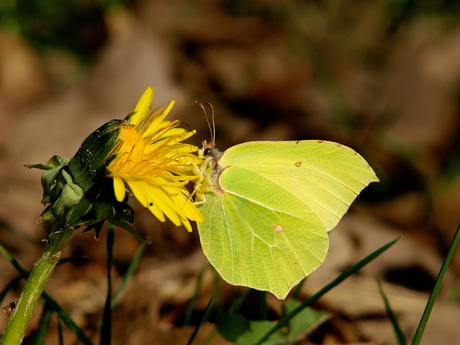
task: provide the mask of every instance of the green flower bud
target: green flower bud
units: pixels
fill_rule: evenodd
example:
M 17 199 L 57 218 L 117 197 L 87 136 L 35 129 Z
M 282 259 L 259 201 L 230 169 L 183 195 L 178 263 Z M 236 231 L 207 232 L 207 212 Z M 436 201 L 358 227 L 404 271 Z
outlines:
M 124 202 L 118 202 L 115 198 L 112 185 L 112 180 L 106 176 L 106 167 L 112 158 L 113 147 L 117 142 L 123 120 L 113 120 L 103 125 L 95 131 L 84 141 L 75 155 L 72 159 L 57 156 L 53 156 L 46 164 L 26 165 L 27 167 L 46 170 L 41 179 L 44 192 L 42 202 L 48 205 L 37 222 L 54 221 L 54 231 L 60 231 L 71 228 L 76 229 L 82 226 L 86 226 L 86 232 L 94 228 L 97 238 L 106 219 L 118 226 L 122 227 L 131 232 L 141 239 L 126 222 L 132 222 L 134 211 Z

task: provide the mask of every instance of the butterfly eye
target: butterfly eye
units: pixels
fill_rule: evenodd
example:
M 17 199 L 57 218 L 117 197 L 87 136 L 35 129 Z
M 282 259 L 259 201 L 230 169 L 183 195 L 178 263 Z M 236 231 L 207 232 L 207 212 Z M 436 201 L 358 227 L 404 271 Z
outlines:
M 208 157 L 212 157 L 214 156 L 213 151 L 214 150 L 210 148 L 206 148 L 203 153 L 204 155 L 204 156 Z

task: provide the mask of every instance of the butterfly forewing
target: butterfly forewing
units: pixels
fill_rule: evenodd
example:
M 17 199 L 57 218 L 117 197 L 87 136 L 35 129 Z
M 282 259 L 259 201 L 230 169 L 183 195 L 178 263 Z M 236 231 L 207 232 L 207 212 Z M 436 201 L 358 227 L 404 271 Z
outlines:
M 363 158 L 350 148 L 333 142 L 312 140 L 305 141 L 259 142 L 250 142 L 234 146 L 225 152 L 220 162 L 222 166 L 236 166 L 244 168 L 266 177 L 299 198 L 302 202 L 320 218 L 327 230 L 332 229 L 342 217 L 361 190 L 371 182 L 378 180 L 374 172 Z

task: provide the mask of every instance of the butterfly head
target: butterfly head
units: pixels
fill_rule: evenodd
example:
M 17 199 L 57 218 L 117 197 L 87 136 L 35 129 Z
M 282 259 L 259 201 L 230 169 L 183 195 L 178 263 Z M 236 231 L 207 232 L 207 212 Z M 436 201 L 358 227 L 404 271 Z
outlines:
M 215 149 L 215 145 L 214 141 L 207 142 L 207 140 L 203 141 L 203 146 L 202 148 L 198 150 L 198 156 L 202 159 L 206 161 L 212 161 L 214 169 L 215 168 L 216 168 L 219 160 L 222 155 L 222 154 L 216 147 Z
M 200 155 L 202 158 L 209 157 L 214 157 L 215 155 L 215 150 L 216 150 L 214 141 L 210 141 L 209 144 L 205 139 L 202 144 L 203 146 L 201 150 L 199 150 Z

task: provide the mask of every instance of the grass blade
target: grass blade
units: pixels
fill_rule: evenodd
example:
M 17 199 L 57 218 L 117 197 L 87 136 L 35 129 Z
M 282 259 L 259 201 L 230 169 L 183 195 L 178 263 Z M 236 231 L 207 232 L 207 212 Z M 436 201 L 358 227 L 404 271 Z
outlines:
M 246 289 L 245 289 L 244 293 L 240 295 L 240 296 L 233 300 L 232 304 L 229 309 L 228 313 L 230 314 L 232 313 L 236 313 L 241 307 L 243 303 L 249 295 L 253 290 L 248 288 Z
M 197 279 L 197 282 L 195 287 L 194 292 L 187 307 L 184 320 L 184 325 L 189 325 L 192 317 L 199 291 L 201 287 L 203 278 L 206 271 L 210 266 L 209 263 L 204 266 L 199 275 Z
M 150 243 L 146 241 L 142 241 L 141 244 L 132 260 L 131 261 L 125 274 L 122 279 L 121 283 L 111 300 L 111 308 L 114 309 L 118 303 L 122 293 L 132 277 L 148 244 Z M 102 324 L 103 318 L 101 318 L 93 328 L 92 335 L 96 334 L 99 329 L 100 329 Z
M 9 252 L 0 242 L 0 252 L 16 269 L 21 275 L 23 278 L 27 278 L 29 274 L 19 263 Z
M 211 309 L 212 309 L 213 299 L 211 298 L 205 310 L 205 312 L 202 319 L 200 321 L 196 326 L 187 344 L 187 345 L 191 345 L 197 334 L 202 324 L 208 319 Z
M 334 287 L 341 283 L 344 280 L 356 272 L 364 266 L 373 260 L 396 243 L 399 239 L 399 237 L 394 240 L 383 246 L 366 257 L 344 272 L 328 284 L 315 294 L 303 302 L 296 308 L 291 312 L 280 319 L 278 323 L 258 341 L 256 345 L 260 345 L 274 333 L 279 329 L 283 327 L 288 324 L 289 320 L 291 319 L 305 308 L 309 306 Z
M 40 317 L 38 329 L 34 330 L 22 341 L 22 345 L 45 345 L 46 335 L 49 324 L 51 317 L 53 311 L 47 307 L 46 302 L 44 308 Z
M 297 284 L 296 290 L 294 292 L 293 298 L 297 300 L 298 300 L 303 286 L 307 279 L 307 277 L 303 279 Z
M 87 260 L 87 256 L 70 256 L 72 257 L 67 257 L 60 259 L 57 265 L 57 266 L 70 262 L 74 263 L 83 262 Z
M 143 241 L 140 246 L 136 252 L 127 269 L 125 275 L 124 275 L 120 284 L 112 299 L 111 306 L 112 310 L 116 306 L 122 293 L 132 277 L 139 263 L 146 248 L 149 243 L 145 241 Z
M 112 288 L 111 273 L 113 261 L 113 255 L 114 237 L 115 239 L 114 230 L 114 226 L 109 223 L 107 231 L 107 242 L 106 246 L 107 250 L 107 294 L 106 301 L 103 314 L 100 339 L 100 345 L 111 345 L 112 317 L 112 306 L 111 308 Z
M 268 309 L 266 295 L 266 291 L 257 291 L 258 302 L 259 310 L 259 319 L 262 320 L 267 320 L 268 316 Z
M 407 344 L 407 340 L 404 333 L 401 328 L 395 313 L 394 312 L 391 307 L 384 291 L 381 283 L 377 276 L 373 275 L 377 283 L 379 290 L 380 293 L 384 302 L 387 314 L 390 319 L 391 322 L 399 345 L 405 345 Z
M 11 287 L 17 283 L 21 278 L 22 280 L 22 276 L 18 276 L 18 277 L 13 278 L 8 282 L 0 293 L 0 304 L 3 303 L 3 300 L 8 292 L 10 291 Z
M 439 273 L 436 280 L 435 285 L 431 293 L 429 298 L 425 309 L 411 344 L 413 345 L 417 345 L 420 343 L 430 315 L 436 299 L 441 287 L 443 279 L 454 253 L 458 242 L 460 237 L 460 224 L 459 224 L 456 231 L 452 241 L 445 259 L 442 265 Z
M 62 325 L 61 320 L 58 316 L 57 320 L 58 336 L 59 345 L 63 345 L 64 343 L 64 339 Z
M 60 318 L 66 325 L 77 337 L 80 342 L 85 345 L 93 345 L 91 341 L 85 334 L 81 328 L 77 326 L 68 313 L 53 299 L 49 295 L 44 292 L 42 296 L 45 300 L 48 307 L 58 314 Z

